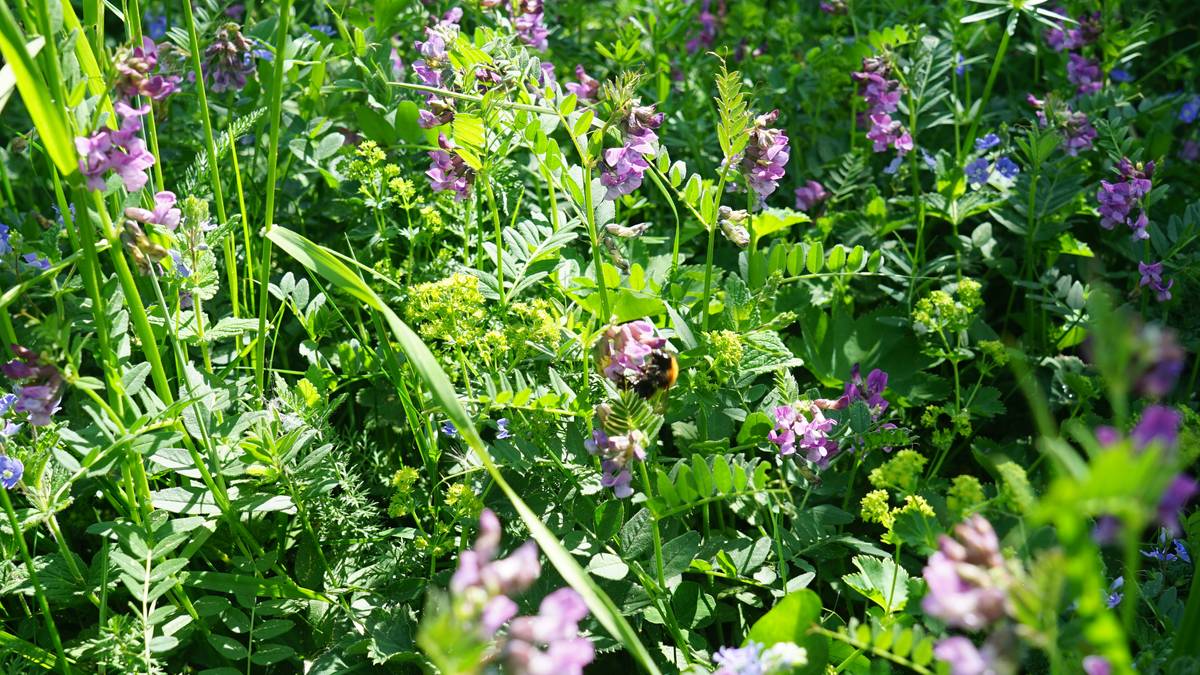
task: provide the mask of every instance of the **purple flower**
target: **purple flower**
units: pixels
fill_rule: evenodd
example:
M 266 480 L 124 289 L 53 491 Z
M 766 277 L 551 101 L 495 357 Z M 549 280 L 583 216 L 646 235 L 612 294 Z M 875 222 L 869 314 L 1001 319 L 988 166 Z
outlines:
M 860 364 L 856 363 L 852 368 L 850 378 L 844 385 L 844 396 L 849 404 L 861 400 L 867 404 L 871 412 L 872 419 L 877 420 L 889 406 L 889 402 L 882 395 L 887 386 L 888 380 L 888 374 L 880 369 L 874 369 L 868 374 L 865 385 L 861 377 Z
M 936 658 L 949 664 L 951 675 L 1015 675 L 1016 667 L 1011 658 L 1011 635 L 1006 632 L 998 632 L 989 637 L 980 649 L 969 639 L 962 636 L 953 636 L 939 641 L 934 648 L 934 654 Z
M 1085 675 L 1111 675 L 1112 671 L 1111 663 L 1104 657 L 1097 655 L 1089 655 L 1082 660 L 1082 667 Z
M 1075 84 L 1079 95 L 1088 95 L 1099 91 L 1103 86 L 1103 73 L 1098 62 L 1073 53 L 1069 57 L 1067 68 L 1068 81 Z
M 1184 474 L 1179 474 L 1172 480 L 1161 498 L 1157 508 L 1157 521 L 1175 537 L 1182 532 L 1179 521 L 1179 514 L 1182 509 L 1195 495 L 1200 488 L 1194 479 Z
M 900 158 L 913 149 L 912 137 L 901 122 L 892 119 L 887 113 L 869 115 L 871 127 L 867 134 L 867 138 L 873 142 L 873 152 L 883 152 L 895 147 Z
M 174 249 L 170 249 L 168 252 L 174 264 L 174 272 L 180 277 L 185 278 L 191 276 L 191 270 L 187 265 L 182 253 Z
M 957 53 L 955 61 L 955 71 L 956 75 L 961 76 L 971 67 L 965 63 L 965 59 L 962 53 Z
M 215 39 L 205 51 L 203 69 L 210 83 L 213 92 L 238 91 L 245 87 L 248 79 L 255 76 L 257 71 L 253 59 L 254 45 L 252 41 L 243 35 L 238 24 L 231 22 L 225 24 L 216 31 Z
M 531 540 L 518 547 L 508 558 L 496 560 L 501 538 L 501 526 L 497 517 L 490 509 L 484 509 L 480 517 L 480 531 L 474 547 L 461 553 L 458 566 L 451 578 L 450 590 L 457 606 L 456 615 L 475 627 L 483 638 L 490 640 L 504 623 L 516 615 L 518 608 L 509 596 L 521 593 L 528 589 L 540 575 L 541 568 L 536 544 Z
M 994 133 L 989 133 L 981 138 L 976 139 L 974 144 L 977 151 L 981 152 L 985 152 L 1000 145 L 1001 139 Z
M 777 109 L 756 118 L 749 132 L 749 140 L 740 160 L 741 170 L 750 188 L 757 193 L 761 202 L 776 190 L 779 181 L 784 177 L 789 156 L 789 138 L 783 130 L 770 127 L 776 122 L 780 113 Z
M 539 51 L 544 51 L 548 45 L 547 39 L 549 32 L 544 21 L 543 0 L 520 0 L 516 14 L 513 19 L 515 31 L 519 38 L 527 45 Z
M 1164 563 L 1169 563 L 1179 560 L 1186 563 L 1192 562 L 1185 546 L 1181 540 L 1169 538 L 1167 529 L 1160 529 L 1157 548 L 1153 547 L 1149 549 L 1140 551 L 1141 555 L 1147 558 L 1157 560 Z
M 852 74 L 852 78 L 859 83 L 859 93 L 867 104 L 867 110 L 861 119 L 871 124 L 866 137 L 873 142 L 873 151 L 883 152 L 890 148 L 895 148 L 901 157 L 913 148 L 911 136 L 899 121 L 893 120 L 889 114 L 897 110 L 901 93 L 899 82 L 888 78 L 891 68 L 883 58 L 870 57 L 863 60 L 862 70 Z
M 620 148 L 608 148 L 603 153 L 604 165 L 600 181 L 606 188 L 605 200 L 614 200 L 631 193 L 642 184 L 645 171 L 651 168 L 644 155 L 655 155 L 658 150 L 658 139 L 656 131 L 663 121 L 663 114 L 655 112 L 653 106 L 640 106 L 634 105 L 622 123 L 624 134 L 624 145 Z
M 1200 95 L 1196 95 L 1182 106 L 1178 114 L 1178 119 L 1185 124 L 1190 124 L 1195 121 L 1200 114 Z
M 1044 36 L 1048 44 L 1054 51 L 1059 52 L 1078 49 L 1096 41 L 1103 30 L 1099 11 L 1091 14 L 1086 14 L 1078 19 L 1078 27 L 1069 27 L 1062 21 L 1057 21 L 1057 27 L 1046 30 Z M 1052 11 L 1061 16 L 1068 17 L 1067 11 L 1060 7 L 1055 7 Z
M 780 456 L 794 455 L 797 449 L 804 451 L 807 460 L 824 469 L 839 450 L 837 442 L 829 437 L 829 433 L 836 424 L 836 420 L 825 417 L 821 406 L 816 402 L 798 402 L 792 405 L 779 406 L 774 409 L 775 427 L 768 435 L 768 440 L 779 447 Z M 844 402 L 822 402 L 830 407 L 840 407 Z
M 10 227 L 0 222 L 0 255 L 7 255 L 13 252 L 10 237 Z
M 627 466 L 634 460 L 643 461 L 646 455 L 645 451 L 646 437 L 640 430 L 634 429 L 624 434 L 609 436 L 602 428 L 596 428 L 593 432 L 592 438 L 585 442 L 585 447 L 589 453 L 601 458 L 601 485 L 613 489 L 615 496 L 621 499 L 627 498 L 633 494 L 631 484 L 632 476 Z M 601 408 L 598 415 L 601 419 L 601 426 L 606 416 Z
M 159 102 L 177 91 L 181 78 L 177 76 L 166 76 L 154 72 L 158 63 L 158 47 L 150 37 L 144 37 L 142 45 L 129 50 L 122 49 L 118 54 L 118 59 L 116 64 L 117 78 L 113 86 L 119 98 L 127 102 L 136 96 L 145 96 Z
M 476 174 L 454 150 L 456 146 L 443 134 L 439 134 L 438 141 L 441 150 L 429 151 L 428 154 L 432 162 L 431 167 L 426 173 L 433 191 L 454 191 L 456 201 L 465 201 L 469 196 L 471 187 Z
M 1178 156 L 1185 161 L 1190 162 L 1195 162 L 1200 160 L 1200 142 L 1189 139 L 1182 143 Z
M 1062 127 L 1064 138 L 1064 148 L 1068 155 L 1075 156 L 1080 152 L 1091 150 L 1098 133 L 1090 123 L 1086 114 L 1081 112 L 1072 112 L 1067 115 Z
M 561 588 L 547 595 L 539 605 L 539 615 L 518 617 L 511 622 L 503 652 L 508 672 L 526 675 L 582 675 L 584 667 L 594 659 L 594 649 L 590 640 L 580 636 L 578 623 L 588 614 L 587 606 L 579 594 L 570 588 Z
M 990 176 L 990 171 L 988 159 L 981 157 L 969 163 L 965 169 L 965 173 L 970 184 L 974 187 L 978 187 L 987 182 Z
M 995 163 L 995 169 L 1003 178 L 1010 180 L 1014 179 L 1020 173 L 1020 167 L 1007 156 L 1000 156 Z
M 130 207 L 125 210 L 125 216 L 140 223 L 156 225 L 170 231 L 174 231 L 178 226 L 181 220 L 181 210 L 175 207 L 177 200 L 176 195 L 169 191 L 161 191 L 154 195 L 155 205 L 152 211 L 137 207 Z
M 620 388 L 638 390 L 641 394 L 643 385 L 648 383 L 655 370 L 660 370 L 664 362 L 670 363 L 670 355 L 666 350 L 667 340 L 658 334 L 653 324 L 647 320 L 637 320 L 623 324 L 610 326 L 597 343 L 595 350 L 597 363 L 605 376 Z M 646 395 L 654 392 L 650 390 Z
M 35 352 L 18 345 L 12 345 L 11 349 L 17 358 L 0 366 L 0 371 L 10 379 L 22 381 L 22 385 L 15 390 L 16 400 L 9 403 L 11 411 L 17 413 L 28 413 L 31 426 L 44 426 L 49 425 L 51 416 L 60 410 L 59 404 L 61 400 L 63 382 L 61 374 L 54 365 L 41 363 L 41 359 Z
M 1137 328 L 1134 338 L 1141 372 L 1134 377 L 1134 389 L 1144 395 L 1160 399 L 1172 391 L 1185 366 L 1185 352 L 1179 344 L 1174 331 L 1153 324 Z
M 0 455 L 0 484 L 6 489 L 12 490 L 20 480 L 23 474 L 23 465 L 21 461 L 13 457 L 5 455 Z
M 507 418 L 500 418 L 496 421 L 497 429 L 496 439 L 510 439 L 513 435 L 509 429 L 510 420 Z
M 574 94 L 580 103 L 593 102 L 597 99 L 601 85 L 600 81 L 589 76 L 582 65 L 577 65 L 574 70 L 576 78 L 579 82 L 569 82 L 564 85 L 570 94 Z
M 1131 433 L 1131 437 L 1137 449 L 1145 449 L 1152 443 L 1158 441 L 1165 449 L 1173 449 L 1176 444 L 1183 417 L 1180 413 L 1168 407 L 1153 404 L 1145 409 L 1140 420 Z
M 762 644 L 754 641 L 750 641 L 743 647 L 722 647 L 713 657 L 714 663 L 720 666 L 712 675 L 781 675 L 792 672 L 794 668 L 807 664 L 807 651 L 791 642 L 777 643 L 764 650 Z
M 815 180 L 810 179 L 802 186 L 795 189 L 795 208 L 798 210 L 808 212 L 813 210 L 828 199 L 829 195 L 826 191 L 822 184 Z
M 1101 180 L 1101 186 L 1097 193 L 1098 209 L 1101 216 L 1100 225 L 1106 229 L 1112 229 L 1119 224 L 1125 224 L 1131 228 L 1135 240 L 1148 239 L 1148 218 L 1145 212 L 1143 200 L 1152 188 L 1151 177 L 1154 171 L 1154 162 L 1136 165 L 1124 157 L 1118 165 L 1122 180 L 1116 183 Z M 1136 206 L 1139 213 L 1135 219 L 1131 214 Z
M 103 190 L 105 186 L 104 174 L 110 170 L 121 177 L 127 191 L 134 192 L 141 189 L 150 178 L 146 172 L 155 162 L 154 156 L 147 150 L 145 142 L 138 136 L 141 126 L 141 117 L 150 111 L 150 105 L 134 108 L 119 100 L 114 107 L 121 119 L 120 129 L 103 128 L 89 137 L 76 137 L 75 144 L 80 157 L 80 170 L 88 179 L 88 189 Z
M 326 24 L 314 24 L 309 27 L 314 31 L 330 37 L 334 37 L 337 33 L 336 29 L 330 25 Z
M 1000 553 L 998 540 L 990 523 L 980 515 L 976 514 L 954 528 L 956 538 L 941 535 L 938 551 L 931 555 L 922 574 L 929 588 L 922 604 L 924 611 L 952 626 L 972 631 L 978 631 L 999 620 L 1007 613 L 1009 604 L 1007 588 L 1010 580 L 1004 559 Z
M 1115 68 L 1110 71 L 1109 76 L 1114 82 L 1125 83 L 1132 82 L 1134 78 L 1128 71 L 1120 68 Z
M 697 18 L 700 28 L 698 32 L 687 42 L 686 46 L 688 53 L 693 54 L 703 48 L 709 48 L 714 44 L 717 34 L 717 28 L 718 16 L 711 11 L 712 0 L 702 0 Z M 722 0 L 719 12 L 724 14 L 724 1 Z
M 1172 296 L 1170 290 L 1174 283 L 1173 278 L 1164 283 L 1162 276 L 1164 263 L 1160 262 L 1149 264 L 1140 261 L 1138 267 L 1140 276 L 1139 287 L 1144 287 L 1148 286 L 1154 291 L 1159 302 L 1165 302 L 1171 299 Z

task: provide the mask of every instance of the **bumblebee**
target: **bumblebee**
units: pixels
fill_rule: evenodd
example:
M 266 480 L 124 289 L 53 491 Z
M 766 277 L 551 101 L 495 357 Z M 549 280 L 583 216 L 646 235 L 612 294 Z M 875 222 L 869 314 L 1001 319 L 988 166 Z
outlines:
M 661 350 L 655 350 L 647 357 L 644 375 L 633 387 L 637 394 L 643 398 L 648 399 L 658 392 L 665 392 L 671 388 L 677 380 L 679 372 L 678 361 L 674 354 Z

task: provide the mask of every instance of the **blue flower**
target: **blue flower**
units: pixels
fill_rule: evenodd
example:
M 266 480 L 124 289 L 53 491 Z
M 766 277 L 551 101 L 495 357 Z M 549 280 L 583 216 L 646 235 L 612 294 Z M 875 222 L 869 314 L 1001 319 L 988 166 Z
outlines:
M 513 435 L 508 428 L 510 422 L 509 418 L 500 418 L 496 421 L 497 429 L 496 439 L 510 439 Z
M 936 170 L 936 159 L 927 151 L 923 147 L 921 150 L 923 160 L 927 166 L 931 170 Z
M 190 276 L 193 272 L 187 266 L 181 253 L 176 250 L 172 249 L 168 251 L 175 265 L 175 272 L 178 276 L 186 278 Z
M 996 171 L 1002 176 L 1007 179 L 1014 179 L 1020 172 L 1019 166 L 1006 156 L 1002 156 L 996 161 L 995 166 Z
M 1176 539 L 1172 541 L 1176 554 L 1179 558 L 1181 560 L 1186 563 L 1192 563 L 1190 556 L 1182 540 Z
M 12 489 L 20 480 L 23 474 L 23 465 L 21 461 L 15 458 L 5 455 L 0 455 L 0 484 L 6 489 Z
M 1110 78 L 1114 81 L 1124 83 L 1132 82 L 1134 78 L 1128 71 L 1119 68 L 1115 68 L 1110 71 Z
M 310 26 L 311 29 L 327 36 L 332 37 L 336 35 L 336 30 L 331 26 L 327 24 L 315 24 Z
M 454 438 L 458 437 L 458 432 L 455 426 L 452 422 L 448 421 L 442 425 L 440 429 L 443 434 L 450 438 Z
M 1158 539 L 1158 547 L 1141 551 L 1142 555 L 1147 558 L 1157 560 L 1164 563 L 1169 563 L 1178 560 L 1190 563 L 1190 556 L 1183 544 L 1182 540 L 1174 539 L 1168 544 L 1168 533 L 1166 529 L 1161 529 Z
M 48 258 L 39 257 L 34 253 L 28 253 L 23 256 L 23 260 L 30 265 L 41 270 L 46 271 L 50 269 L 50 262 Z
M 1123 599 L 1123 594 L 1118 591 L 1123 587 L 1124 581 L 1123 576 L 1119 576 L 1112 582 L 1109 589 L 1109 593 L 1106 599 L 1106 606 L 1110 609 L 1115 608 Z
M 165 14 L 155 16 L 147 13 L 145 17 L 146 25 L 146 33 L 153 40 L 158 41 L 166 36 L 168 21 Z
M 968 179 L 972 186 L 976 186 L 981 185 L 987 182 L 990 174 L 988 160 L 984 158 L 979 158 L 967 165 L 965 172 Z
M 884 170 L 884 174 L 892 175 L 896 174 L 899 170 L 901 166 L 902 162 L 902 156 L 898 156 L 894 158 Z
M 1178 115 L 1178 119 L 1186 124 L 1190 124 L 1195 121 L 1200 114 L 1200 95 L 1196 95 L 1188 102 L 1183 105 Z
M 1001 143 L 1001 139 L 994 133 L 989 133 L 983 137 L 975 140 L 975 147 L 977 151 L 983 152 L 991 149 L 997 146 Z
M 0 255 L 6 255 L 12 252 L 12 250 L 10 239 L 10 227 L 0 222 Z
M 964 73 L 970 67 L 964 63 L 965 59 L 961 53 L 957 53 L 956 56 L 956 63 L 955 70 L 956 74 L 960 76 L 964 74 Z

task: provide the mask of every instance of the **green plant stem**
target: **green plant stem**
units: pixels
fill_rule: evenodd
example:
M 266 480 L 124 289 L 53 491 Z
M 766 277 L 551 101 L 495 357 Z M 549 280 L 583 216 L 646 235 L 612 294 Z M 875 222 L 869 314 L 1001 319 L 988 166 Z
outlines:
M 264 232 L 272 227 L 274 220 L 279 138 L 281 122 L 281 107 L 287 37 L 293 0 L 282 0 L 276 34 L 276 47 L 269 109 L 270 123 L 268 150 L 265 209 L 263 223 Z M 269 272 L 271 264 L 272 242 L 264 237 L 259 272 L 259 281 L 258 332 L 256 340 L 255 379 L 258 392 L 261 396 L 265 391 L 265 370 L 267 317 L 269 302 Z
M 1013 23 L 1015 28 L 1015 17 L 1010 17 L 1003 29 L 1003 34 L 986 81 L 980 100 L 977 114 L 973 115 L 971 124 L 960 149 L 960 159 L 959 163 L 961 166 L 961 155 L 974 145 L 980 121 L 983 117 L 1002 63 L 1010 42 L 1011 34 L 1007 27 L 1007 23 Z
M 219 226 L 224 227 L 227 222 L 216 144 L 208 104 L 198 36 L 190 2 L 183 2 L 184 14 L 188 32 L 192 67 L 195 78 L 195 88 L 198 98 L 198 105 L 203 125 L 205 145 L 209 160 L 207 163 L 210 182 L 218 217 Z M 223 244 L 225 268 L 233 315 L 236 319 L 240 315 L 236 252 L 232 233 L 226 233 Z M 286 26 L 286 16 L 281 20 Z M 268 195 L 272 192 L 268 186 Z M 260 334 L 264 327 L 260 326 Z
M 15 538 L 18 543 L 19 549 L 26 566 L 30 582 L 43 615 L 47 630 L 56 654 L 58 667 L 60 671 L 69 675 L 72 671 L 63 648 L 61 639 L 52 614 L 49 603 L 42 589 L 32 557 L 24 537 L 24 533 L 19 520 L 12 505 L 7 489 L 0 488 L 0 498 L 12 526 Z
M 591 246 L 597 286 L 601 302 L 601 322 L 606 323 L 612 320 L 611 309 L 604 272 L 604 267 L 600 249 L 600 245 L 595 217 L 591 180 L 592 174 L 590 166 L 586 166 L 584 170 L 584 202 L 585 214 Z
M 709 307 L 711 303 L 711 296 L 713 265 L 713 261 L 715 249 L 715 236 L 718 225 L 720 203 L 726 183 L 727 171 L 722 167 L 715 197 L 714 196 L 713 215 L 708 228 L 708 234 L 703 295 L 701 308 L 702 314 L 702 330 L 707 331 L 709 323 Z
M 482 176 L 489 209 L 493 221 L 496 252 L 496 259 L 497 285 L 499 296 L 499 303 L 502 308 L 506 305 L 506 301 L 504 280 L 502 227 L 490 178 L 486 173 Z

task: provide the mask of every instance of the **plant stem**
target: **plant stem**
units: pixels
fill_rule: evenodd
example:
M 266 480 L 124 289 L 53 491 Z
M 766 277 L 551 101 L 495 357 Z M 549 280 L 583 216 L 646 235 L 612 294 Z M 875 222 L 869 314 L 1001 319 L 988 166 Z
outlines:
M 21 555 L 26 565 L 29 576 L 29 580 L 41 609 L 46 626 L 57 657 L 58 668 L 63 672 L 69 675 L 72 671 L 64 651 L 61 639 L 54 620 L 48 601 L 38 580 L 36 569 L 25 539 L 21 524 L 14 510 L 7 489 L 0 488 L 0 497 L 13 529 L 14 535 L 17 541 Z
M 709 323 L 709 308 L 711 301 L 711 294 L 713 262 L 715 247 L 715 235 L 718 224 L 720 203 L 726 182 L 727 170 L 722 167 L 716 193 L 714 198 L 713 215 L 708 228 L 708 235 L 703 296 L 701 308 L 702 314 L 702 330 L 707 331 Z
M 965 152 L 974 145 L 980 121 L 985 114 L 985 110 L 1011 38 L 1011 33 L 1008 29 L 1008 24 L 1012 24 L 1015 31 L 1016 16 L 1011 16 L 1006 22 L 1001 41 L 999 45 L 981 96 L 977 113 L 973 115 L 971 125 L 964 139 L 964 143 L 960 150 Z
M 488 175 L 484 174 L 483 179 L 488 205 L 493 220 L 496 256 L 497 285 L 499 296 L 499 301 L 501 308 L 506 305 L 505 297 L 504 272 L 502 257 L 503 249 L 502 228 L 491 182 Z

